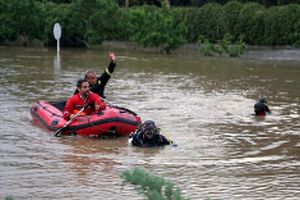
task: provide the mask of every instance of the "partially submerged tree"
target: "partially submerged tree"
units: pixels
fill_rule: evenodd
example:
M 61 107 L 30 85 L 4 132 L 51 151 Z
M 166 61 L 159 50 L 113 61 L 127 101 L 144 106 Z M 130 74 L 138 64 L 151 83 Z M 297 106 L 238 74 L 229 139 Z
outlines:
M 174 186 L 175 185 L 171 182 L 166 180 L 162 177 L 158 176 L 156 176 L 146 171 L 142 168 L 136 168 L 133 170 L 128 170 L 122 173 L 121 176 L 123 179 L 125 183 L 130 183 L 136 186 L 136 189 L 142 194 L 146 196 L 148 200 L 188 200 L 188 198 L 184 198 L 181 194 L 181 192 L 179 188 Z

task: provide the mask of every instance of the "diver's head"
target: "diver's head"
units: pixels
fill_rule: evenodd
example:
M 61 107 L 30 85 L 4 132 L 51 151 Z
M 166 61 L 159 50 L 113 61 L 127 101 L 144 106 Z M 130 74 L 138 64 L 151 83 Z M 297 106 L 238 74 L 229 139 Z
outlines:
M 156 126 L 154 122 L 152 120 L 148 120 L 144 122 L 141 125 L 141 132 L 143 133 L 143 137 L 146 139 L 150 139 L 149 140 L 154 138 L 158 133 L 159 135 L 159 130 Z
M 267 111 L 268 112 L 269 112 L 268 105 L 267 107 L 267 102 L 265 98 L 261 98 L 254 106 L 255 115 L 258 116 L 265 116 Z
M 262 103 L 267 104 L 267 102 L 265 98 L 264 97 L 258 100 L 260 101 L 258 102 Z

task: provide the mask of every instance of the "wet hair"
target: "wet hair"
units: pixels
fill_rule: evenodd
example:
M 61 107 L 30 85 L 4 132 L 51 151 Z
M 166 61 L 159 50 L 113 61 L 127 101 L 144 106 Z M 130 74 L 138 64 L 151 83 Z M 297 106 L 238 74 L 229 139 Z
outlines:
M 95 70 L 93 69 L 89 69 L 85 72 L 84 79 L 87 80 L 89 74 L 94 73 L 92 74 L 96 74 Z
M 81 88 L 82 84 L 85 82 L 87 82 L 87 80 L 83 79 L 79 79 L 77 82 L 76 86 L 79 88 Z

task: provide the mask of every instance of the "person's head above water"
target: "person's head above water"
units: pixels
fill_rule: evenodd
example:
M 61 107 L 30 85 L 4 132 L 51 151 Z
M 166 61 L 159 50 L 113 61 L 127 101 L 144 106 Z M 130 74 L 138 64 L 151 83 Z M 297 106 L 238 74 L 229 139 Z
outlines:
M 267 112 L 269 115 L 271 112 L 268 107 L 267 102 L 265 98 L 261 98 L 254 106 L 254 111 L 256 116 L 265 116 Z
M 157 128 L 154 122 L 155 121 L 149 120 L 147 120 L 143 122 L 140 126 L 140 130 L 143 134 L 143 137 L 146 139 L 151 139 L 155 137 L 155 135 L 158 135 L 159 133 L 159 128 Z
M 160 128 L 158 128 L 154 122 L 155 121 L 149 120 L 147 120 L 140 124 L 138 129 L 130 136 L 129 140 L 129 144 L 131 144 L 135 146 L 144 147 L 156 147 L 173 144 L 174 143 L 170 140 L 169 140 L 164 136 L 160 134 Z
M 264 97 L 258 100 L 260 101 L 258 102 L 262 103 L 267 104 L 267 102 L 265 98 Z

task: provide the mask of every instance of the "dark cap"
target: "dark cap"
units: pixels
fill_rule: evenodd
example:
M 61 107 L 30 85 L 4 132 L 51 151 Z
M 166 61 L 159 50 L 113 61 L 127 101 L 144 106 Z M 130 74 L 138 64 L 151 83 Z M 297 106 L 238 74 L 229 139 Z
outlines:
M 264 97 L 260 99 L 259 100 L 260 103 L 264 103 L 267 104 L 267 102 L 265 98 Z
M 154 121 L 150 120 L 148 120 L 144 121 L 141 125 L 141 127 L 140 127 L 142 132 L 149 131 L 151 130 L 152 131 L 156 134 L 158 133 L 158 129 L 155 124 Z

